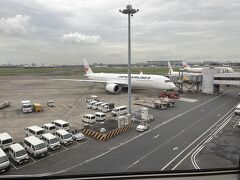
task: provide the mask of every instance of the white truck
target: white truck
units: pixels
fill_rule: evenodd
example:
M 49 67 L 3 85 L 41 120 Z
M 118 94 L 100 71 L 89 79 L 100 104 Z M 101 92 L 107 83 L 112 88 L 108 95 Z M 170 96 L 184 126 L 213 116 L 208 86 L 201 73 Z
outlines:
M 29 113 L 33 112 L 33 106 L 30 100 L 24 100 L 22 101 L 21 102 L 22 106 L 21 107 L 23 113 Z
M 105 113 L 110 112 L 114 109 L 115 106 L 114 103 L 108 103 L 108 105 L 104 105 L 101 110 L 101 111 Z

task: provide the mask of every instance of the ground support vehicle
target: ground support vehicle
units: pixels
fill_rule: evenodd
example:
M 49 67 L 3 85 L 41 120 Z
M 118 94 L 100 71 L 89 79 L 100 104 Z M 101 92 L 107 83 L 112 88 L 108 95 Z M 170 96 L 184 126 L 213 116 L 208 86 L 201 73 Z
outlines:
M 149 98 L 141 99 L 137 98 L 139 99 L 134 100 L 133 104 L 138 105 L 154 108 L 159 109 L 165 109 L 169 107 L 172 107 L 175 103 L 176 101 L 172 99 L 168 98 L 154 98 L 156 99 Z

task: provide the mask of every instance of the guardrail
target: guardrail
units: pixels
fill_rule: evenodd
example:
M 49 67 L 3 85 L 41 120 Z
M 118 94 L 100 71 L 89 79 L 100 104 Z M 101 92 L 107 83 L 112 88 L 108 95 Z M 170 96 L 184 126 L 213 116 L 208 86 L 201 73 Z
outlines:
M 127 131 L 133 127 L 133 124 L 128 124 L 120 128 L 117 128 L 113 130 L 103 134 L 104 133 L 101 133 L 94 131 L 90 129 L 83 129 L 83 131 L 82 131 L 85 135 L 95 138 L 99 140 L 105 141 L 110 139 L 115 136 Z

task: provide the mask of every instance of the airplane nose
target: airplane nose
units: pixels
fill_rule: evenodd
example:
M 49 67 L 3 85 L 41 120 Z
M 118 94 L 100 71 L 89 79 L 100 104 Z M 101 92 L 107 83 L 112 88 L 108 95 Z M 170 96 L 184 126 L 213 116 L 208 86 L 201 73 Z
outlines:
M 169 84 L 169 88 L 172 89 L 176 88 L 176 87 L 174 83 L 170 83 L 172 84 Z

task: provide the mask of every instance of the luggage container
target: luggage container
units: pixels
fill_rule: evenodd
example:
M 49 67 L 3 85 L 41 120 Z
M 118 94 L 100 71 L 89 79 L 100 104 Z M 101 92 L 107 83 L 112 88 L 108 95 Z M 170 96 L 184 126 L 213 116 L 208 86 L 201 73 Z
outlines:
M 35 112 L 42 112 L 43 110 L 43 108 L 41 104 L 39 103 L 33 103 L 33 108 Z

